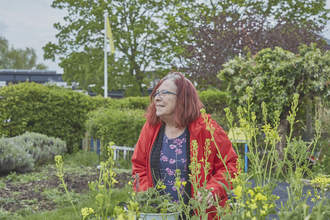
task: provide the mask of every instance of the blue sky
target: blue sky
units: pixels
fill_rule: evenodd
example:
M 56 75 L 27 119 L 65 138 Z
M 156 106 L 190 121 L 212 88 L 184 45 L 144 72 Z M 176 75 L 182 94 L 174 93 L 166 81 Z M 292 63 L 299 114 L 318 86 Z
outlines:
M 31 47 L 36 50 L 38 58 L 38 62 L 42 62 L 50 68 L 47 69 L 56 71 L 59 73 L 63 73 L 62 69 L 58 65 L 58 59 L 55 63 L 49 60 L 45 61 L 43 59 L 43 52 L 42 47 L 46 45 L 49 41 L 55 43 L 57 42 L 55 35 L 57 34 L 57 30 L 53 28 L 53 24 L 57 22 L 63 22 L 63 18 L 66 14 L 66 11 L 51 8 L 50 6 L 54 0 L 0 0 L 0 34 L 8 40 L 10 44 L 17 48 L 22 48 Z M 329 22 L 324 33 L 324 37 L 330 39 L 330 24 Z M 330 0 L 327 0 L 327 8 L 330 8 Z

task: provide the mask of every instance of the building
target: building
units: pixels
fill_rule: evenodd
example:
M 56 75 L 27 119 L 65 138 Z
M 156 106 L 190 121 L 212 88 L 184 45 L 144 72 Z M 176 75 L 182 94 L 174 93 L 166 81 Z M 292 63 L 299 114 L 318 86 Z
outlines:
M 10 83 L 16 84 L 20 82 L 24 82 L 28 81 L 43 84 L 48 83 L 52 83 L 65 88 L 70 88 L 74 90 L 82 92 L 82 90 L 75 90 L 76 85 L 68 86 L 66 82 L 62 78 L 62 74 L 57 74 L 56 71 L 42 70 L 20 70 L 4 69 L 0 69 L 0 88 L 9 84 Z M 124 98 L 124 90 L 119 90 L 117 91 L 108 91 L 108 97 L 113 98 L 119 99 Z M 91 92 L 93 87 L 89 87 L 85 93 L 91 96 L 95 96 L 98 94 Z M 148 95 L 150 95 L 153 89 L 149 87 L 148 91 Z
M 0 69 L 0 85 L 1 87 L 9 84 L 10 83 L 16 84 L 20 82 L 26 82 L 26 81 L 38 83 L 43 84 L 49 82 L 56 84 L 59 86 L 64 87 L 68 87 L 66 82 L 63 81 L 62 76 L 61 74 L 57 74 L 56 71 L 40 70 L 18 70 L 4 69 Z

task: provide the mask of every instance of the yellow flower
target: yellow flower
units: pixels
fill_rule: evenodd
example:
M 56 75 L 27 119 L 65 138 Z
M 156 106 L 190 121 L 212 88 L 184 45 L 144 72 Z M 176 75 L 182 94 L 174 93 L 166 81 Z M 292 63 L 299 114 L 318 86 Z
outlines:
M 182 184 L 185 188 L 185 185 L 188 183 L 185 181 L 183 181 Z
M 83 208 L 82 207 L 81 212 L 84 220 L 89 214 L 95 213 L 94 212 L 93 208 L 91 208 L 85 207 L 87 208 Z
M 251 196 L 254 196 L 255 194 L 253 190 L 249 189 L 248 192 Z
M 251 207 L 252 210 L 256 209 L 257 207 L 256 203 L 251 203 L 250 207 Z
M 62 161 L 62 156 L 60 155 L 56 155 L 55 158 L 56 163 L 61 163 Z
M 267 197 L 263 195 L 260 193 L 259 193 L 255 196 L 257 200 L 263 201 L 267 201 Z
M 238 198 L 240 198 L 242 195 L 242 186 L 238 185 L 240 186 L 238 186 L 234 189 L 233 190 L 233 191 Z
M 112 183 L 114 184 L 119 182 L 115 179 L 113 178 L 112 178 Z
M 246 217 L 250 218 L 251 216 L 250 212 L 247 212 L 246 215 Z
M 82 215 L 84 218 L 89 215 L 88 208 L 82 208 L 81 211 Z
M 266 215 L 266 211 L 265 210 L 261 210 L 260 213 L 265 216 Z
M 257 220 L 256 217 L 254 217 L 250 220 Z
M 266 205 L 263 205 L 264 210 L 267 211 L 268 211 L 268 204 L 264 204 Z
M 129 180 L 128 185 L 133 185 L 131 180 L 130 182 Z
M 166 188 L 165 184 L 164 186 L 162 182 L 161 184 L 157 186 L 157 189 L 166 189 Z

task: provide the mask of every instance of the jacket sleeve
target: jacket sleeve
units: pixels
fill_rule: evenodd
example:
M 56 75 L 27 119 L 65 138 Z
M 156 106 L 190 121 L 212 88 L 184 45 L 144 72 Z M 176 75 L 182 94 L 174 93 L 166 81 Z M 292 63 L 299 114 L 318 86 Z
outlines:
M 146 122 L 141 131 L 140 136 L 136 145 L 135 148 L 131 161 L 132 161 L 132 174 L 135 180 L 133 186 L 134 190 L 138 189 L 138 191 L 145 191 L 148 187 L 149 183 L 148 182 L 147 168 L 148 158 L 148 147 L 147 147 L 149 139 L 148 135 L 150 131 L 149 131 L 148 127 L 147 122 Z
M 232 189 L 230 178 L 234 178 L 234 173 L 237 173 L 237 161 L 238 157 L 232 146 L 231 142 L 227 135 L 221 127 L 213 120 L 212 126 L 215 128 L 214 133 L 214 138 L 217 145 L 216 147 L 212 142 L 212 146 L 211 151 L 217 156 L 214 156 L 213 163 L 211 161 L 211 166 L 213 165 L 213 170 L 212 175 L 207 183 L 206 188 L 211 190 L 214 196 L 218 196 L 219 200 L 222 200 L 227 197 L 227 192 L 219 182 L 223 183 L 228 189 Z M 222 161 L 219 157 L 219 151 L 221 153 Z M 225 164 L 222 162 L 225 161 Z

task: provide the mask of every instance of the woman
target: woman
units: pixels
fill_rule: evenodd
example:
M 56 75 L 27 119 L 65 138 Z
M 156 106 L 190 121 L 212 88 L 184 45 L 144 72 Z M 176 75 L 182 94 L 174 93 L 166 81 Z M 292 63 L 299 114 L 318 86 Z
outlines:
M 181 173 L 181 180 L 187 182 L 184 188 L 188 195 L 183 196 L 185 203 L 188 203 L 188 196 L 194 195 L 193 188 L 188 180 L 190 172 L 189 166 L 192 153 L 189 146 L 194 139 L 198 144 L 198 161 L 201 161 L 204 156 L 204 147 L 206 139 L 211 139 L 211 133 L 206 129 L 206 125 L 200 111 L 204 107 L 193 84 L 179 72 L 171 72 L 158 83 L 151 94 L 151 103 L 147 110 L 146 115 L 148 120 L 143 127 L 132 158 L 132 166 L 133 176 L 139 175 L 134 187 L 140 191 L 144 191 L 150 187 L 154 187 L 158 180 L 162 180 L 166 188 L 166 193 L 170 193 L 174 200 L 178 199 L 176 188 L 174 186 L 176 169 L 180 169 Z M 206 189 L 211 190 L 205 199 L 198 193 L 197 197 L 198 201 L 207 200 L 208 204 L 209 219 L 214 219 L 215 215 L 215 208 L 212 204 L 216 195 L 221 206 L 224 206 L 227 200 L 227 196 L 226 192 L 218 181 L 222 182 L 228 187 L 228 183 L 224 175 L 227 171 L 226 166 L 232 178 L 237 171 L 236 167 L 237 155 L 233 149 L 230 141 L 224 131 L 214 120 L 210 120 L 214 131 L 214 137 L 218 147 L 211 141 L 211 153 L 208 160 L 210 163 L 211 167 L 207 175 L 207 180 Z M 219 149 L 223 158 L 226 157 L 225 166 L 222 161 L 217 157 Z M 201 168 L 201 181 L 204 180 L 205 174 Z

